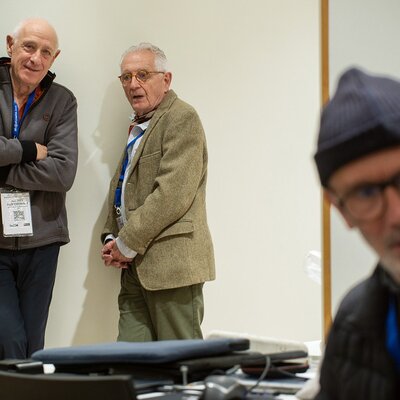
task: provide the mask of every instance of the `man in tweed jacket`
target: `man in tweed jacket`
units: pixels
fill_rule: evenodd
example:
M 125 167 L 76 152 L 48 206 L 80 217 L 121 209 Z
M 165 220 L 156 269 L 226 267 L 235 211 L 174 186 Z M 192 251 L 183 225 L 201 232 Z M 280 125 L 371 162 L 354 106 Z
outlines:
M 215 279 L 213 248 L 207 222 L 205 201 L 206 197 L 207 155 L 205 135 L 198 115 L 192 107 L 179 99 L 169 87 L 173 76 L 166 70 L 166 59 L 163 51 L 147 42 L 127 49 L 122 59 L 120 79 L 126 96 L 134 111 L 135 117 L 130 127 L 127 145 L 110 185 L 107 220 L 102 235 L 103 244 L 102 257 L 105 265 L 122 269 L 121 288 L 118 301 L 120 313 L 118 341 L 139 341 L 202 338 L 200 325 L 203 317 L 203 297 L 202 290 L 204 282 Z

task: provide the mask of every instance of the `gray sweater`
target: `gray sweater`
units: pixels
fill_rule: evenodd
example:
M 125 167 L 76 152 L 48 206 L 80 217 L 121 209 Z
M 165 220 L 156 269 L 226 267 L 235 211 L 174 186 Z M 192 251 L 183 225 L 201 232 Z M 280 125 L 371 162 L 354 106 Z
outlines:
M 49 71 L 40 84 L 44 92 L 38 101 L 33 104 L 22 121 L 19 139 L 12 139 L 12 112 L 13 97 L 8 58 L 0 58 L 0 187 L 13 187 L 30 193 L 33 230 L 33 236 L 14 238 L 4 237 L 2 223 L 0 219 L 0 248 L 13 250 L 31 248 L 57 242 L 64 244 L 69 242 L 69 237 L 65 204 L 66 193 L 71 187 L 75 177 L 77 166 L 77 102 L 71 91 L 52 81 L 56 76 Z M 36 142 L 48 147 L 48 155 L 46 159 L 36 162 Z

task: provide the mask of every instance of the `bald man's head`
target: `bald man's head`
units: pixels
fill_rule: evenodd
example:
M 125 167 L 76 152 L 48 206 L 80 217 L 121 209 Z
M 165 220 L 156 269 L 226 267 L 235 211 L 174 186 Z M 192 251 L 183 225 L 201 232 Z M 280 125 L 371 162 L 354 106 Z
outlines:
M 11 59 L 11 74 L 14 92 L 22 92 L 31 91 L 35 89 L 46 75 L 59 53 L 57 35 L 55 29 L 46 20 L 39 18 L 29 18 L 19 23 L 15 29 L 14 33 L 7 36 L 7 52 Z
M 46 29 L 49 35 L 53 36 L 54 43 L 55 45 L 55 49 L 58 50 L 59 48 L 58 36 L 53 26 L 46 20 L 42 18 L 28 18 L 18 23 L 11 36 L 15 39 L 19 38 L 25 29 Z

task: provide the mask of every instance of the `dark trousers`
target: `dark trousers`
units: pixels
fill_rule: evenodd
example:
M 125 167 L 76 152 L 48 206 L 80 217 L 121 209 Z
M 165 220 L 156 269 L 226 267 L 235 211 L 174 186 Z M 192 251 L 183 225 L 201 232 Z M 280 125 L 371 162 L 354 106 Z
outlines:
M 19 359 L 29 358 L 33 352 L 43 348 L 45 331 L 55 278 L 60 245 L 58 243 L 31 249 L 13 251 L 0 249 L 0 359 L 10 358 Z

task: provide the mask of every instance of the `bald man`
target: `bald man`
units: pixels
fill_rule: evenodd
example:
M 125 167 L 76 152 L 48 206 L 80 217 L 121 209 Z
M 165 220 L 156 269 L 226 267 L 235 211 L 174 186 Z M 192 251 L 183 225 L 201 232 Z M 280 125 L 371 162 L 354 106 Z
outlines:
M 49 70 L 59 54 L 57 34 L 52 26 L 44 19 L 28 19 L 21 22 L 6 39 L 8 57 L 0 58 L 0 185 L 1 207 L 0 236 L 0 359 L 6 358 L 23 359 L 44 346 L 45 330 L 55 277 L 60 246 L 69 242 L 65 203 L 66 193 L 72 186 L 77 169 L 77 102 L 71 91 L 53 81 L 55 77 Z

